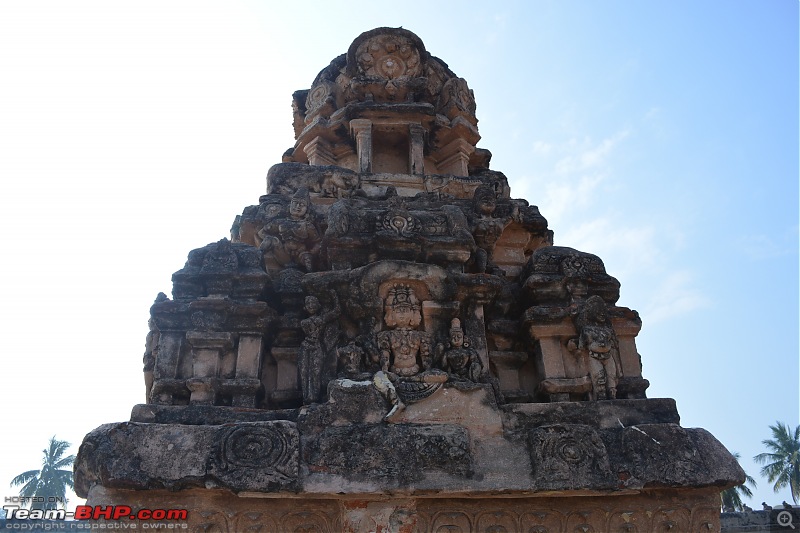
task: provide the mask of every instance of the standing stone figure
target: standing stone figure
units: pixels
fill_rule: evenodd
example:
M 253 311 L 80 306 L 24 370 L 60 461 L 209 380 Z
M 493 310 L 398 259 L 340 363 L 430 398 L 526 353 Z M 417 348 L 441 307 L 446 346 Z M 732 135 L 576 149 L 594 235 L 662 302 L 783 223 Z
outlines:
M 588 298 L 579 311 L 575 321 L 579 333 L 577 349 L 585 351 L 588 356 L 588 364 L 592 386 L 589 400 L 596 400 L 615 399 L 618 380 L 618 373 L 614 355 L 618 350 L 617 339 L 608 316 L 606 304 L 600 296 L 595 295 Z
M 314 221 L 309 192 L 307 188 L 301 187 L 296 192 L 291 199 L 289 207 L 289 217 L 277 218 L 264 226 L 257 234 L 262 240 L 259 248 L 266 254 L 271 253 L 280 264 L 285 266 L 295 264 L 303 267 L 307 273 L 313 271 L 313 259 L 319 250 L 321 241 L 320 233 Z
M 331 291 L 334 307 L 329 311 L 319 315 L 322 307 L 318 299 L 314 296 L 306 296 L 305 301 L 305 309 L 309 316 L 301 321 L 300 325 L 305 335 L 300 347 L 298 361 L 298 369 L 304 405 L 320 401 L 323 390 L 323 377 L 331 372 L 326 372 L 329 364 L 324 343 L 324 331 L 328 323 L 334 320 L 340 313 L 339 301 L 335 291 Z
M 503 275 L 504 271 L 492 262 L 493 252 L 496 244 L 502 233 L 513 217 L 499 217 L 495 216 L 496 206 L 496 198 L 494 190 L 489 185 L 481 185 L 475 190 L 473 198 L 473 213 L 470 218 L 471 230 L 477 246 L 474 252 L 473 262 L 478 273 L 487 272 L 492 274 Z

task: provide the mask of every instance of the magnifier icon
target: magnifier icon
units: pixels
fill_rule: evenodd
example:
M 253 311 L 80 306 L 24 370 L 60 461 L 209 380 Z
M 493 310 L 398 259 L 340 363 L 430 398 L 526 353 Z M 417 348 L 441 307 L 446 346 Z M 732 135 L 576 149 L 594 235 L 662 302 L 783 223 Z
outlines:
M 777 522 L 779 526 L 785 527 L 789 527 L 792 529 L 796 529 L 793 523 L 793 517 L 791 513 L 787 511 L 781 511 L 777 516 Z

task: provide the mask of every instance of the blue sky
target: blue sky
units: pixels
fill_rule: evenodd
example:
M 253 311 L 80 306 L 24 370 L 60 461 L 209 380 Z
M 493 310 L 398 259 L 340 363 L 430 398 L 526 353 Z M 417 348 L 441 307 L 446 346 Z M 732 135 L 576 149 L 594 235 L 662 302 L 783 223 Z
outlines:
M 102 423 L 125 420 L 143 397 L 141 363 L 149 307 L 158 291 L 171 292 L 170 274 L 182 267 L 188 251 L 226 236 L 233 218 L 265 192 L 265 172 L 292 143 L 290 93 L 304 87 L 361 32 L 380 26 L 402 26 L 420 35 L 431 53 L 443 59 L 476 93 L 482 147 L 493 151 L 492 167 L 508 175 L 514 196 L 537 204 L 555 232 L 556 243 L 598 254 L 622 284 L 620 304 L 640 311 L 645 325 L 637 340 L 650 397 L 675 397 L 684 427 L 704 427 L 743 458 L 743 466 L 760 484 L 750 505 L 791 499 L 787 490 L 775 495 L 752 461 L 774 421 L 800 424 L 798 379 L 798 3 L 793 0 L 658 1 L 572 1 L 371 3 L 353 13 L 342 3 L 309 3 L 290 8 L 263 2 L 3 2 L 0 9 L 0 230 L 5 248 L 0 290 L 5 302 L 0 311 L 5 383 L 0 392 L 6 436 L 0 461 L 0 484 L 39 463 L 42 448 L 53 433 L 78 445 L 84 434 Z

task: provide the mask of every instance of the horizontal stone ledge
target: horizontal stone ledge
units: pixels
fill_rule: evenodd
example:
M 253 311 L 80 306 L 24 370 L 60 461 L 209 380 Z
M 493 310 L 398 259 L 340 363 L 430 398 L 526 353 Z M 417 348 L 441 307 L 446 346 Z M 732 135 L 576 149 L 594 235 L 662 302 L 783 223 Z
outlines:
M 511 429 L 559 423 L 570 424 L 584 424 L 597 428 L 619 428 L 642 424 L 680 424 L 680 419 L 674 399 L 668 398 L 657 398 L 655 399 L 631 399 L 605 400 L 590 402 L 567 402 L 507 404 L 500 407 L 504 413 L 504 423 L 507 429 Z

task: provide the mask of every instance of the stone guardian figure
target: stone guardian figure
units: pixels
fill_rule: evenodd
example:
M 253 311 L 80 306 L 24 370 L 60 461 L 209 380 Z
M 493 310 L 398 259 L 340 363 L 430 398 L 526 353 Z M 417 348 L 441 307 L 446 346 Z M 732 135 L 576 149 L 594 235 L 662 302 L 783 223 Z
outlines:
M 588 298 L 581 307 L 575 319 L 575 323 L 579 333 L 577 349 L 583 351 L 587 354 L 587 362 L 593 389 L 589 395 L 589 400 L 598 400 L 615 399 L 619 376 L 615 356 L 618 351 L 618 343 L 609 318 L 606 304 L 600 296 L 595 295 Z

